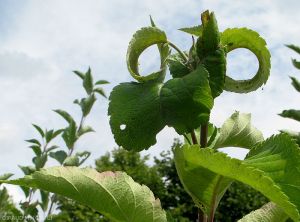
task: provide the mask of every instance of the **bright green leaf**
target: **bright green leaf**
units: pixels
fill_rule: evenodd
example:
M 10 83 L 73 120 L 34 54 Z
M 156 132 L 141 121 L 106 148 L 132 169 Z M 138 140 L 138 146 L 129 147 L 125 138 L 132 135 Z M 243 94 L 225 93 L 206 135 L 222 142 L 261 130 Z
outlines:
M 225 81 L 225 90 L 238 93 L 246 93 L 254 91 L 264 84 L 265 84 L 268 79 L 270 72 L 271 63 L 270 62 L 270 57 L 271 57 L 270 53 L 266 47 L 266 43 L 264 39 L 260 37 L 258 33 L 252 30 L 245 28 L 235 28 L 231 29 L 226 29 L 221 35 L 221 44 L 226 48 L 228 52 L 238 48 L 245 48 L 249 50 L 254 53 L 257 58 L 259 63 L 259 67 L 257 72 L 252 79 L 244 80 L 235 80 L 231 78 L 227 75 Z
M 202 36 L 203 30 L 203 29 L 202 25 L 198 25 L 198 26 L 189 27 L 185 28 L 181 28 L 178 30 L 185 32 L 189 34 L 194 35 L 199 37 Z
M 167 43 L 167 38 L 165 33 L 159 29 L 155 27 L 146 27 L 137 31 L 133 36 L 129 44 L 127 52 L 127 63 L 128 69 L 131 74 L 133 78 L 140 82 L 145 82 L 151 80 L 163 80 L 165 75 L 165 71 L 166 66 L 165 61 L 167 55 L 168 49 L 166 44 L 165 45 L 161 53 L 161 69 L 157 72 L 152 73 L 146 76 L 140 76 L 138 69 L 138 61 L 139 57 L 144 50 L 149 47 L 156 44 Z
M 259 209 L 251 212 L 247 215 L 242 218 L 243 219 L 238 220 L 238 222 L 254 222 L 258 221 L 265 222 L 285 222 L 288 218 L 287 214 L 279 207 L 275 204 L 271 202 L 268 203 L 264 205 Z
M 99 173 L 95 170 L 87 168 L 85 169 L 81 169 L 73 167 L 56 167 L 40 171 L 19 180 L 5 181 L 7 183 L 32 187 L 44 190 L 62 195 L 77 201 L 90 207 L 98 211 L 113 221 L 126 222 L 167 222 L 166 214 L 162 209 L 159 200 L 155 198 L 149 188 L 143 185 L 142 186 L 133 181 L 126 173 L 120 172 L 107 172 Z
M 249 149 L 257 143 L 263 141 L 263 136 L 261 132 L 251 125 L 251 114 L 245 114 L 236 112 L 228 119 L 227 119 L 220 129 L 216 142 L 213 146 L 214 148 L 233 147 L 238 147 L 245 148 Z
M 168 66 L 169 66 L 170 74 L 171 74 L 173 78 L 179 78 L 184 76 L 190 73 L 191 72 L 187 65 L 185 63 L 180 54 L 176 53 L 177 54 L 170 55 L 167 60 Z
M 285 118 L 289 118 L 297 121 L 300 121 L 300 110 L 291 109 L 289 110 L 285 110 L 280 114 L 279 115 Z
M 211 95 L 208 79 L 208 74 L 206 70 L 202 66 L 198 66 L 196 70 L 185 76 L 181 78 L 175 78 L 170 80 L 165 83 L 161 90 L 161 105 L 163 112 L 163 116 L 168 126 L 174 127 L 178 134 L 188 133 L 199 126 L 200 124 L 205 123 L 209 120 L 210 111 L 213 106 L 213 99 Z

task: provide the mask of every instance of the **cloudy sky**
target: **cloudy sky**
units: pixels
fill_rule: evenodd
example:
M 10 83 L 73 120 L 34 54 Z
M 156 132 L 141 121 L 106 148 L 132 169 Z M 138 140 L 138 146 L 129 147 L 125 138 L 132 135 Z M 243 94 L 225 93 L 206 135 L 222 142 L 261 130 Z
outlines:
M 149 25 L 149 14 L 153 17 L 160 28 L 166 31 L 168 38 L 185 51 L 191 44 L 190 36 L 176 29 L 200 24 L 200 13 L 207 9 L 215 11 L 221 31 L 229 27 L 247 27 L 257 31 L 265 38 L 272 55 L 272 65 L 271 76 L 267 84 L 256 92 L 243 95 L 231 93 L 224 93 L 217 99 L 212 115 L 212 122 L 219 126 L 236 110 L 252 113 L 253 124 L 263 132 L 266 137 L 284 128 L 300 130 L 300 126 L 291 120 L 281 118 L 277 115 L 282 109 L 299 107 L 300 97 L 290 85 L 289 75 L 300 75 L 291 65 L 290 58 L 298 56 L 283 45 L 289 43 L 300 44 L 300 2 L 296 0 L 262 0 L 242 1 L 214 0 L 194 0 L 186 1 L 162 0 L 158 1 L 150 0 L 112 0 L 108 1 L 100 0 L 77 1 L 73 0 L 46 0 L 42 1 L 30 0 L 21 1 L 13 0 L 0 0 L 0 98 L 1 102 L 0 117 L 0 173 L 9 172 L 21 175 L 17 165 L 29 165 L 33 154 L 24 140 L 37 136 L 30 124 L 34 123 L 56 129 L 66 125 L 52 110 L 58 108 L 65 109 L 79 119 L 79 110 L 71 101 L 84 95 L 80 80 L 72 74 L 72 70 L 85 70 L 90 66 L 96 79 L 106 79 L 112 83 L 104 88 L 108 95 L 113 86 L 121 82 L 133 80 L 127 72 L 125 60 L 127 46 L 133 33 L 141 27 Z M 114 142 L 108 123 L 107 111 L 108 101 L 100 98 L 87 122 L 98 132 L 84 137 L 77 145 L 78 150 L 90 150 L 93 154 L 88 164 L 92 165 L 94 159 L 117 146 Z M 241 49 L 228 54 L 228 74 L 239 79 L 250 77 L 256 72 L 258 64 L 254 56 L 246 50 Z M 166 129 L 157 136 L 158 144 L 145 153 L 157 154 L 169 148 L 176 134 L 172 129 Z M 146 51 L 141 60 L 141 67 L 143 74 L 158 68 L 156 47 L 154 47 Z M 242 157 L 244 151 L 230 152 L 232 156 Z M 13 193 L 19 192 L 11 188 Z

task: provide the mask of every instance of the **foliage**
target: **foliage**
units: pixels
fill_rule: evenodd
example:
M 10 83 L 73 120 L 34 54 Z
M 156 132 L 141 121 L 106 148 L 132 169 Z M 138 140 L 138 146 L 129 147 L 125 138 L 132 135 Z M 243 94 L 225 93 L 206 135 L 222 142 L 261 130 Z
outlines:
M 199 221 L 212 222 L 218 205 L 225 192 L 235 180 L 248 185 L 260 192 L 272 202 L 242 218 L 241 221 L 256 221 L 260 219 L 267 221 L 284 221 L 289 217 L 295 221 L 300 221 L 300 170 L 300 148 L 288 134 L 279 134 L 264 140 L 261 133 L 250 124 L 250 115 L 235 112 L 219 130 L 209 122 L 210 114 L 214 101 L 224 90 L 240 93 L 252 92 L 268 81 L 270 69 L 270 54 L 263 39 L 255 32 L 246 28 L 232 28 L 220 33 L 214 13 L 205 11 L 201 16 L 202 26 L 181 29 L 198 37 L 192 44 L 188 52 L 181 51 L 174 43 L 170 42 L 165 33 L 156 27 L 151 18 L 151 27 L 142 28 L 134 34 L 127 51 L 127 64 L 129 72 L 137 82 L 122 83 L 114 88 L 109 98 L 109 108 L 110 124 L 117 144 L 128 150 L 141 151 L 156 143 L 156 135 L 166 126 L 173 127 L 177 133 L 186 137 L 186 144 L 174 147 L 174 162 L 181 182 L 199 210 Z M 66 119 L 69 125 L 62 134 L 65 142 L 70 151 L 70 158 L 65 166 L 43 169 L 17 180 L 9 180 L 4 182 L 58 193 L 87 205 L 115 221 L 173 221 L 178 218 L 173 218 L 162 209 L 160 204 L 148 187 L 138 184 L 124 172 L 115 172 L 107 171 L 99 173 L 89 168 L 81 169 L 73 166 L 79 166 L 81 161 L 75 161 L 78 156 L 71 156 L 74 145 L 78 138 L 79 129 L 69 115 L 63 112 L 57 112 Z M 259 62 L 259 68 L 255 76 L 248 80 L 233 80 L 226 74 L 226 55 L 236 48 L 246 48 L 255 54 Z M 145 76 L 140 76 L 138 69 L 138 58 L 145 49 L 156 44 L 160 53 L 160 70 Z M 75 102 L 81 106 L 83 117 L 89 113 L 90 107 L 94 102 L 94 89 L 89 71 L 84 75 L 77 73 L 83 80 L 83 85 L 89 98 Z M 250 150 L 245 160 L 236 160 L 217 150 L 227 146 L 243 147 Z M 298 111 L 284 112 L 284 116 L 298 119 Z M 173 78 L 164 82 L 167 65 Z M 194 131 L 199 128 L 199 141 Z M 175 49 L 176 53 L 171 54 L 170 48 Z M 34 161 L 41 166 L 43 161 Z M 298 47 L 290 47 L 296 51 Z M 298 63 L 294 61 L 296 68 Z

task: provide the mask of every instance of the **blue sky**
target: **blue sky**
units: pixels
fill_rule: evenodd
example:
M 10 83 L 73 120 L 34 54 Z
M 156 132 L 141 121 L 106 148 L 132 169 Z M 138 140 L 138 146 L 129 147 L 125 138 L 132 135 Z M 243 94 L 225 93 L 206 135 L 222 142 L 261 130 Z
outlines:
M 52 110 L 58 108 L 65 109 L 79 119 L 79 110 L 71 103 L 74 99 L 82 97 L 84 92 L 80 89 L 80 80 L 72 74 L 72 70 L 86 70 L 90 65 L 96 79 L 107 79 L 112 83 L 104 89 L 108 92 L 120 82 L 132 80 L 127 71 L 125 60 L 128 43 L 133 33 L 141 27 L 149 25 L 150 13 L 159 27 L 166 31 L 168 38 L 184 50 L 191 45 L 191 36 L 176 30 L 179 28 L 200 24 L 200 13 L 207 9 L 215 11 L 221 31 L 230 27 L 247 27 L 257 31 L 265 38 L 272 55 L 272 65 L 271 76 L 267 84 L 256 92 L 242 95 L 231 93 L 224 93 L 217 99 L 212 115 L 212 122 L 219 126 L 236 110 L 252 113 L 253 124 L 263 132 L 266 137 L 284 128 L 300 130 L 299 125 L 292 121 L 276 116 L 282 109 L 299 107 L 299 96 L 290 86 L 289 75 L 297 75 L 297 71 L 291 65 L 290 58 L 297 56 L 283 45 L 289 43 L 300 44 L 300 2 L 296 0 L 268 0 L 236 1 L 220 0 L 182 1 L 162 0 L 158 1 L 116 0 L 107 1 L 47 0 L 42 1 L 28 0 L 22 1 L 0 0 L 0 99 L 2 103 L 0 114 L 0 173 L 11 172 L 21 175 L 17 165 L 29 165 L 32 157 L 31 151 L 23 140 L 37 136 L 30 124 L 34 123 L 52 128 L 63 128 L 65 124 Z M 93 154 L 88 164 L 92 165 L 95 158 L 116 147 L 109 127 L 107 113 L 108 101 L 99 98 L 88 122 L 98 132 L 85 136 L 78 144 L 78 150 L 90 150 Z M 252 76 L 257 68 L 257 62 L 254 56 L 245 50 L 238 50 L 228 55 L 228 74 L 240 79 Z M 170 147 L 176 134 L 172 129 L 166 129 L 157 136 L 158 144 L 145 153 L 157 154 Z M 157 53 L 154 46 L 142 56 L 141 63 L 142 72 L 146 73 L 157 68 Z M 245 153 L 230 151 L 231 155 L 240 157 Z M 15 195 L 19 192 L 11 188 Z

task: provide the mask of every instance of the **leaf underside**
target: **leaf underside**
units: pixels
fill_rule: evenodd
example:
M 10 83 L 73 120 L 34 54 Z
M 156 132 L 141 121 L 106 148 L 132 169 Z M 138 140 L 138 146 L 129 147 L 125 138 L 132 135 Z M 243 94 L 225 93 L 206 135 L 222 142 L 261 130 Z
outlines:
M 6 183 L 41 189 L 44 190 L 62 195 L 77 201 L 90 207 L 98 211 L 113 221 L 128 222 L 138 222 L 142 221 L 149 222 L 167 222 L 166 213 L 162 210 L 159 199 L 155 199 L 153 194 L 148 187 L 138 184 L 132 180 L 132 178 L 123 172 L 107 172 L 99 173 L 95 170 L 90 168 L 81 169 L 74 167 L 54 167 L 35 172 L 29 176 L 17 180 L 3 181 Z
M 219 200 L 228 186 L 230 185 L 231 181 L 236 180 L 244 183 L 259 191 L 277 205 L 282 208 L 287 215 L 297 222 L 300 218 L 299 214 L 300 204 L 300 151 L 298 146 L 287 134 L 280 134 L 269 139 L 259 144 L 249 152 L 246 160 L 243 161 L 228 157 L 227 155 L 208 148 L 199 150 L 199 146 L 191 146 L 185 145 L 181 148 L 177 147 L 174 152 L 176 167 L 180 178 L 185 188 L 192 197 L 197 205 L 203 209 L 206 214 L 211 215 L 214 211 Z

